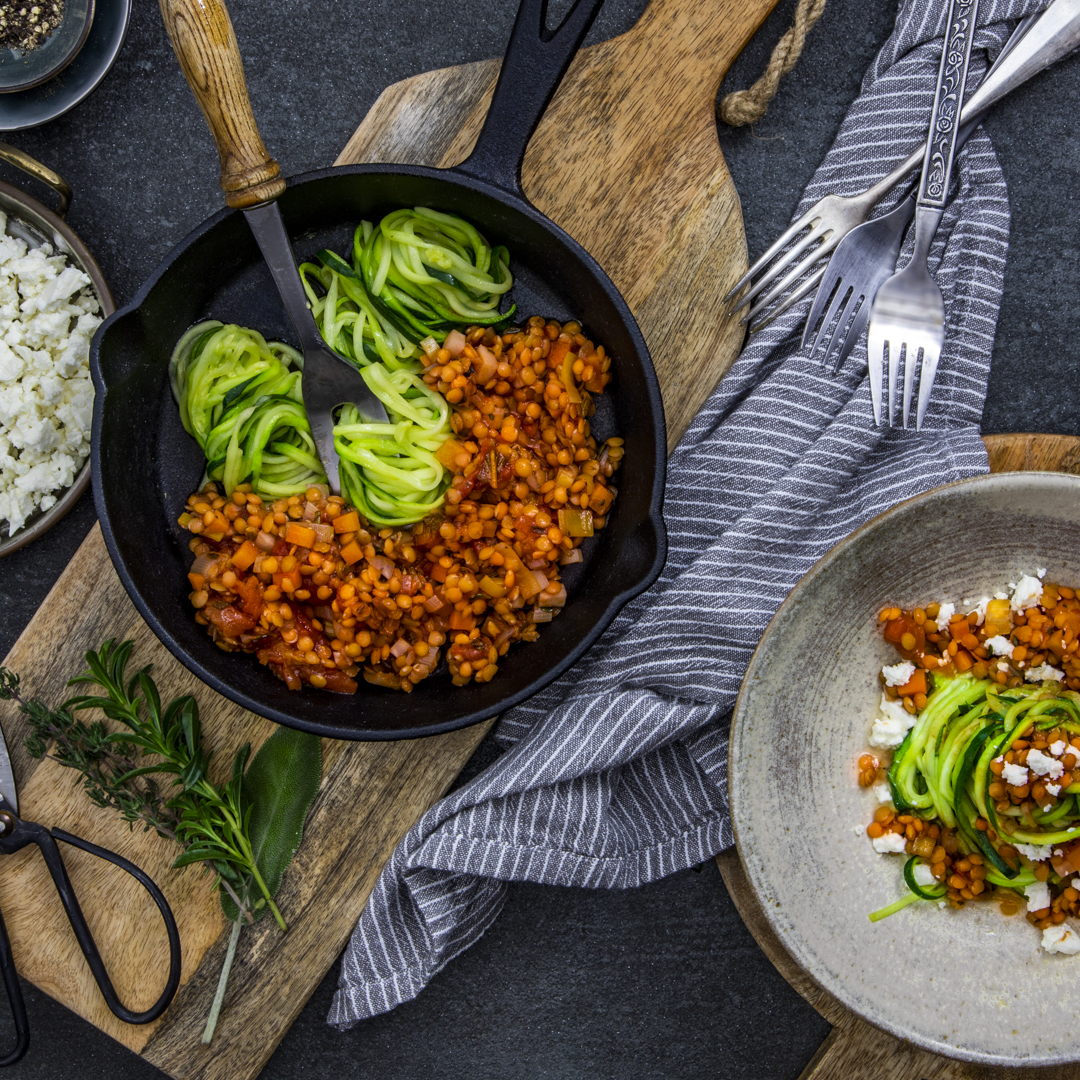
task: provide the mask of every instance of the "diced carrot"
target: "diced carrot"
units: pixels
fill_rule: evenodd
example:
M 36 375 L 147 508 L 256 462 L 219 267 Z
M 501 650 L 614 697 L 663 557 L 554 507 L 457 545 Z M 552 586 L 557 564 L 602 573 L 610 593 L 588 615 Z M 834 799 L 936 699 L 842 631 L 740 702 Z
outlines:
M 963 649 L 959 649 L 953 661 L 958 671 L 962 673 L 970 670 L 973 665 L 973 659 L 970 653 Z
M 928 693 L 928 687 L 926 673 L 924 669 L 917 669 L 907 683 L 902 686 L 897 688 L 897 692 L 900 697 L 905 697 Z
M 472 629 L 475 624 L 475 619 L 471 612 L 463 612 L 456 609 L 451 614 L 449 620 L 449 625 L 451 630 L 460 631 L 466 631 Z
M 273 578 L 274 584 L 286 592 L 291 592 L 300 587 L 302 579 L 299 566 L 293 568 L 293 570 L 274 573 Z
M 204 528 L 204 533 L 219 533 L 223 535 L 230 531 L 230 522 L 220 512 L 216 512 L 213 521 Z
M 196 590 L 202 590 L 205 586 L 205 578 L 203 574 L 189 573 L 188 577 L 193 589 Z
M 316 540 L 316 534 L 314 529 L 298 522 L 289 522 L 286 529 L 285 539 L 287 543 L 294 544 L 302 547 L 311 548 Z
M 347 565 L 352 565 L 359 561 L 363 556 L 363 548 L 354 540 L 343 547 L 340 554 Z
M 351 511 L 337 517 L 333 521 L 334 530 L 338 533 L 353 532 L 359 530 L 360 526 L 359 517 L 357 511 Z
M 254 543 L 249 540 L 246 540 L 232 556 L 232 565 L 240 570 L 245 571 L 252 565 L 259 554 L 259 550 Z
M 441 564 L 436 562 L 432 566 L 428 574 L 431 579 L 441 583 L 446 581 L 447 571 Z

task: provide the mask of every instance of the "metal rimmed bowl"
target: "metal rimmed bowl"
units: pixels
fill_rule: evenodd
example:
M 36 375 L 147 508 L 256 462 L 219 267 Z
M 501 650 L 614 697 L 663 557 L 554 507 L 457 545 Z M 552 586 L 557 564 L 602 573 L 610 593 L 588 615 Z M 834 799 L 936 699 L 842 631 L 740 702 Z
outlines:
M 894 507 L 836 546 L 799 583 L 771 621 L 748 667 L 733 717 L 729 778 L 732 816 L 740 858 L 769 924 L 796 962 L 833 996 L 876 1026 L 939 1054 L 993 1066 L 1046 1066 L 1080 1061 L 1080 1032 L 1073 1021 L 1080 1005 L 1080 984 L 1074 959 L 1042 952 L 1039 933 L 1021 916 L 1004 918 L 995 904 L 974 904 L 957 911 L 919 902 L 873 925 L 866 916 L 904 895 L 901 859 L 875 853 L 864 831 L 878 803 L 858 785 L 857 770 L 880 694 L 878 671 L 897 656 L 883 641 L 877 623 L 879 609 L 994 594 L 1023 573 L 1046 567 L 1046 579 L 1070 585 L 1080 580 L 1080 477 L 1051 473 L 1005 473 L 947 485 Z
M 72 62 L 83 47 L 89 35 L 95 11 L 95 0 L 66 0 L 61 24 L 37 47 L 28 51 L 20 51 L 10 48 L 0 48 L 0 93 L 12 93 L 26 90 L 42 84 L 56 76 Z
M 53 189 L 60 198 L 56 210 L 52 210 L 8 183 L 0 182 L 0 210 L 8 216 L 8 232 L 35 247 L 47 242 L 90 277 L 104 318 L 116 310 L 112 296 L 100 268 L 86 247 L 64 220 L 72 195 L 72 189 L 61 176 L 23 152 L 0 142 L 0 158 L 18 167 Z M 74 506 L 90 482 L 91 466 L 88 457 L 71 486 L 58 496 L 58 501 L 47 511 L 34 513 L 14 536 L 7 536 L 6 521 L 0 529 L 0 557 L 10 554 L 45 533 Z

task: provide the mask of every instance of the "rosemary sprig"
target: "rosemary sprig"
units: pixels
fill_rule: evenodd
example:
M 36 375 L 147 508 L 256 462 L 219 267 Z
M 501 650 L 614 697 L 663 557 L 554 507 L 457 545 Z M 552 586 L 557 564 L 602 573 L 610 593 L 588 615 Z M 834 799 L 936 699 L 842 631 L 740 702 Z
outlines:
M 68 683 L 101 687 L 105 694 L 85 694 L 70 698 L 58 710 L 20 696 L 18 676 L 0 666 L 0 700 L 14 700 L 32 728 L 26 742 L 28 752 L 38 760 L 46 755 L 83 773 L 85 791 L 97 805 L 117 809 L 132 828 L 137 821 L 184 846 L 173 867 L 205 861 L 218 873 L 218 882 L 251 922 L 251 913 L 240 900 L 254 883 L 257 907 L 268 905 L 282 931 L 287 927 L 256 862 L 248 830 L 251 808 L 243 796 L 242 783 L 250 748 L 247 744 L 235 753 L 230 779 L 223 785 L 213 784 L 208 774 L 211 755 L 202 748 L 198 704 L 189 694 L 163 705 L 147 666 L 127 680 L 126 670 L 134 643 L 107 640 L 98 652 L 85 654 L 89 670 Z M 101 721 L 86 723 L 74 714 L 96 707 L 123 728 L 111 733 Z M 155 777 L 169 775 L 179 791 L 166 798 Z

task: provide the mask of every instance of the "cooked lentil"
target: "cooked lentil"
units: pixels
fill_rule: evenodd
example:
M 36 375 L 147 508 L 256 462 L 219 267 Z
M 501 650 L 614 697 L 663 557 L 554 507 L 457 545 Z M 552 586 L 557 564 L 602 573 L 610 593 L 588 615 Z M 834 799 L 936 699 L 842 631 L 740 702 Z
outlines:
M 294 690 L 305 685 L 352 694 L 359 675 L 372 684 L 408 691 L 437 668 L 444 650 L 453 684 L 490 681 L 513 642 L 536 640 L 538 625 L 553 618 L 567 601 L 560 567 L 581 561 L 581 541 L 605 524 L 617 492 L 610 482 L 623 457 L 623 439 L 613 438 L 598 446 L 589 426 L 593 398 L 610 382 L 610 357 L 581 333 L 580 325 L 532 318 L 525 328 L 499 333 L 489 328 L 470 329 L 457 356 L 443 348 L 433 356 L 423 378 L 451 403 L 454 434 L 438 455 L 454 476 L 442 511 L 408 527 L 376 529 L 323 486 L 267 505 L 244 484 L 227 497 L 212 484 L 190 497 L 179 523 L 192 533 L 191 600 L 198 620 L 223 650 L 253 652 Z

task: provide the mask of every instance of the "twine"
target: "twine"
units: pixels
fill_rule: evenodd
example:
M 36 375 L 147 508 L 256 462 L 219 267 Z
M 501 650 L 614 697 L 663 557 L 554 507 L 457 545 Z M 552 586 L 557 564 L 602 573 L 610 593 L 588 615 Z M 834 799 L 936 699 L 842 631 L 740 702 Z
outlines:
M 800 57 L 807 34 L 824 12 L 827 0 L 799 0 L 794 17 L 794 25 L 783 36 L 774 49 L 764 74 L 748 89 L 730 93 L 722 99 L 718 110 L 720 119 L 730 126 L 743 126 L 760 120 L 765 114 L 769 103 L 777 93 L 781 77 L 792 70 Z

